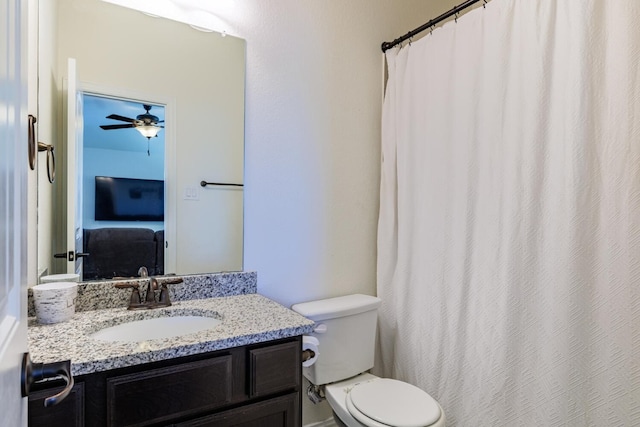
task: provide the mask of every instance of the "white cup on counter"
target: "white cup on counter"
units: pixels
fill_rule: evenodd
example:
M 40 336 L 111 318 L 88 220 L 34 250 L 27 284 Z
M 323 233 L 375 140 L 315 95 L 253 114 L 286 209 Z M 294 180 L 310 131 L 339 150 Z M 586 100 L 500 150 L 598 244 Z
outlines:
M 37 285 L 32 287 L 36 316 L 39 323 L 48 324 L 63 322 L 72 318 L 75 312 L 75 300 L 77 296 L 77 282 L 55 282 Z

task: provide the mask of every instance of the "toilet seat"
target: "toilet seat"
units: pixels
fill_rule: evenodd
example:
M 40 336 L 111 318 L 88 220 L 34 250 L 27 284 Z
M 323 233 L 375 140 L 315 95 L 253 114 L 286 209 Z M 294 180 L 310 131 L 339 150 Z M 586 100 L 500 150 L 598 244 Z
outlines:
M 347 395 L 346 400 L 347 409 L 352 416 L 361 423 L 370 427 L 423 427 L 431 425 L 437 421 L 441 415 L 440 407 L 432 397 L 422 390 L 410 384 L 396 380 L 384 378 L 360 383 L 354 386 Z

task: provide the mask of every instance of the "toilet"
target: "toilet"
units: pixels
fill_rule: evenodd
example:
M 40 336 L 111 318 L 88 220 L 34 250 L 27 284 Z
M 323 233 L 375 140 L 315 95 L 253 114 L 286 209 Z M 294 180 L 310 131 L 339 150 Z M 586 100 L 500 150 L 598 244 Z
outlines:
M 325 396 L 333 411 L 336 423 L 342 427 L 445 427 L 445 414 L 439 403 L 423 390 L 402 381 L 374 376 L 367 371 L 373 368 L 377 321 L 377 310 L 381 303 L 379 298 L 357 294 L 296 304 L 291 309 L 315 322 L 313 335 L 318 341 L 316 361 L 303 369 L 303 375 L 314 385 L 324 387 Z

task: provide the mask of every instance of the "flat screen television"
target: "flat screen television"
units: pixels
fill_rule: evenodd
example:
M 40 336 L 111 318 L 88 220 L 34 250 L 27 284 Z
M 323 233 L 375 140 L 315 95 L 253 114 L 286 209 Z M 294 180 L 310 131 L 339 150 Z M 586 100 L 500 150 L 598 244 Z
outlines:
M 95 176 L 95 220 L 128 221 L 164 221 L 164 181 L 158 180 L 123 178 Z

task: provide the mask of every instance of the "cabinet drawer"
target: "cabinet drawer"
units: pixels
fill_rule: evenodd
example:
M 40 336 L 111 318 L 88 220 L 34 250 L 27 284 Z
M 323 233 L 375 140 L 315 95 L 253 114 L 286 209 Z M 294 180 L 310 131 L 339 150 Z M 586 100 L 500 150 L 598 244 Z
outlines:
M 231 401 L 232 391 L 232 356 L 228 355 L 195 362 L 115 377 L 107 378 L 107 417 L 109 426 L 144 426 L 219 407 Z
M 297 409 L 300 404 L 300 397 L 299 393 L 292 393 L 283 396 L 237 408 L 183 423 L 175 424 L 175 427 L 291 427 L 295 427 L 300 425 L 300 415 Z
M 295 389 L 300 382 L 301 370 L 301 350 L 299 340 L 290 342 L 252 349 L 249 349 L 249 393 L 250 397 L 255 397 L 262 396 L 289 389 Z
M 44 408 L 44 400 L 48 397 L 62 391 L 63 387 L 59 387 L 38 391 L 30 394 L 28 400 L 28 423 L 29 427 L 71 427 L 76 426 L 80 427 L 85 425 L 84 418 L 84 384 L 81 382 L 75 384 L 70 393 L 66 398 L 56 405 L 48 408 Z

